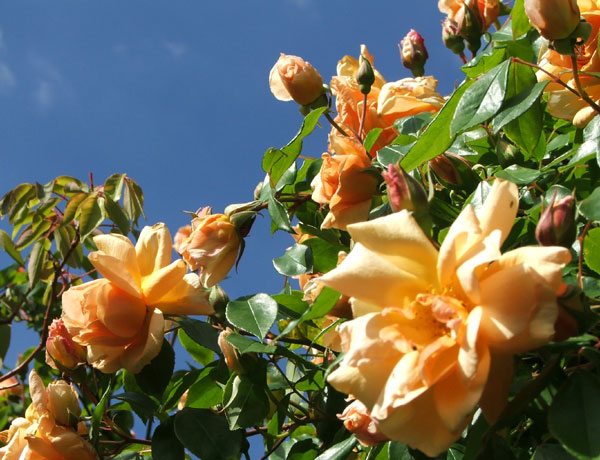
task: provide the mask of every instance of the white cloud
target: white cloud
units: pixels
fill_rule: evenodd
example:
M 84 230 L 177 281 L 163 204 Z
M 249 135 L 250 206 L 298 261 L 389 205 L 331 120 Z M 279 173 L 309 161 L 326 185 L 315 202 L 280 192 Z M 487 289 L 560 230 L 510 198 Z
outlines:
M 168 51 L 171 56 L 175 58 L 179 58 L 184 55 L 187 51 L 187 47 L 184 43 L 180 42 L 165 41 L 163 44 L 164 48 Z
M 55 92 L 54 88 L 52 84 L 46 80 L 39 81 L 39 83 L 33 95 L 36 102 L 41 109 L 45 109 L 50 108 L 54 104 L 55 100 Z
M 13 88 L 16 84 L 16 78 L 14 74 L 10 68 L 6 63 L 0 61 L 0 91 L 5 92 Z
M 48 60 L 37 55 L 32 55 L 29 59 L 30 64 L 34 71 L 37 77 L 37 84 L 32 93 L 32 98 L 40 110 L 46 110 L 55 105 L 59 98 L 61 99 L 72 96 L 69 86 L 65 81 L 58 67 Z

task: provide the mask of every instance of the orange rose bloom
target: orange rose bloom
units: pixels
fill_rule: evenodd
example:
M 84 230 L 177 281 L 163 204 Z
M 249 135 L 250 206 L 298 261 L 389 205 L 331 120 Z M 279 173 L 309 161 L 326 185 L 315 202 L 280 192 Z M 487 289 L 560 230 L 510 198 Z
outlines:
M 212 314 L 213 310 L 208 301 L 208 292 L 203 289 L 197 274 L 186 274 L 187 268 L 182 259 L 171 263 L 171 235 L 163 223 L 143 228 L 135 248 L 128 238 L 117 234 L 101 235 L 93 238 L 99 250 L 89 254 L 89 260 L 104 278 L 72 287 L 63 294 L 63 321 L 74 342 L 87 347 L 87 360 L 93 366 L 106 373 L 112 373 L 123 368 L 136 374 L 158 354 L 162 346 L 165 324 L 163 313 L 178 315 L 193 315 Z
M 175 239 L 175 248 L 192 270 L 200 270 L 200 280 L 204 286 L 211 287 L 223 280 L 236 262 L 242 240 L 236 228 L 227 215 L 221 214 L 210 214 L 210 208 L 204 208 L 202 213 L 192 220 L 191 228 L 184 227 L 179 230 Z M 187 238 L 183 237 L 187 234 Z
M 375 155 L 378 150 L 390 144 L 398 134 L 394 127 L 394 121 L 399 118 L 424 112 L 437 112 L 445 101 L 435 90 L 437 82 L 433 77 L 427 77 L 414 79 L 410 78 L 386 84 L 386 79 L 374 68 L 375 80 L 367 97 L 367 108 L 363 132 L 359 133 L 364 98 L 355 79 L 355 74 L 359 67 L 359 61 L 351 56 L 346 56 L 337 63 L 337 75 L 331 79 L 331 89 L 336 98 L 336 109 L 338 113 L 335 120 L 348 134 L 363 138 L 374 128 L 384 129 L 370 152 L 371 156 Z M 369 54 L 366 46 L 361 44 L 361 55 L 365 57 L 373 64 L 373 57 Z M 333 127 L 329 138 L 344 137 Z M 382 104 L 387 108 L 381 109 Z
M 77 395 L 70 385 L 63 381 L 52 382 L 46 390 L 40 377 L 33 370 L 29 377 L 29 382 L 32 404 L 27 408 L 25 417 L 20 417 L 14 420 L 8 430 L 0 432 L 0 441 L 6 444 L 0 451 L 0 460 L 97 460 L 98 456 L 94 448 L 71 428 L 63 424 L 67 408 L 74 419 L 81 411 L 78 404 Z
M 544 37 L 549 40 L 553 40 L 567 38 L 576 28 L 580 21 L 580 12 L 576 0 L 525 0 L 524 5 L 526 13 L 531 23 L 540 33 Z
M 600 61 L 597 48 L 598 35 L 600 28 L 600 6 L 593 0 L 579 0 L 578 5 L 583 17 L 592 27 L 592 32 L 584 45 L 577 48 L 577 62 L 581 84 L 587 93 L 596 103 L 600 103 L 600 79 L 594 76 L 584 74 L 583 72 L 595 73 L 600 71 Z M 545 89 L 548 95 L 548 109 L 551 115 L 558 118 L 569 120 L 578 128 L 583 128 L 589 123 L 596 113 L 585 101 L 560 85 L 551 81 Z M 571 69 L 571 61 L 569 56 L 565 56 L 547 48 L 541 50 L 538 61 L 540 66 L 547 71 L 557 76 L 571 87 L 576 88 Z M 546 81 L 551 80 L 549 76 L 539 70 L 537 76 L 539 81 Z
M 329 205 L 329 212 L 320 228 L 338 228 L 344 230 L 348 224 L 362 221 L 367 219 L 370 208 L 372 197 L 376 191 L 378 181 L 374 176 L 364 171 L 371 163 L 363 146 L 355 138 L 330 136 L 330 142 L 336 154 L 332 155 L 328 153 L 322 154 L 323 162 L 320 172 L 314 179 L 311 185 L 313 191 L 312 198 L 316 203 Z
M 320 96 L 323 91 L 323 83 L 322 78 L 319 73 L 311 64 L 296 56 L 282 54 L 272 69 L 269 76 L 269 82 L 271 91 L 276 98 L 283 101 L 288 101 L 293 100 L 302 105 L 307 105 L 314 101 Z

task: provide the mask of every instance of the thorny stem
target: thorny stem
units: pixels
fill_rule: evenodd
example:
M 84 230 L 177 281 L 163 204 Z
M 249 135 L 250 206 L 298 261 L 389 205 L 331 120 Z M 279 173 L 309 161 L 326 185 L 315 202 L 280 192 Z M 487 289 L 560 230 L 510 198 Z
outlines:
M 591 225 L 591 221 L 588 221 L 585 226 L 582 232 L 577 239 L 579 241 L 580 245 L 579 251 L 578 266 L 577 281 L 580 288 L 583 289 L 582 271 L 583 267 L 584 242 L 585 237 Z
M 589 96 L 585 91 L 582 86 L 580 81 L 579 74 L 577 66 L 577 61 L 575 55 L 570 55 L 573 73 L 573 77 L 575 81 L 576 86 L 580 96 L 589 106 L 593 108 L 596 113 L 600 114 L 600 108 Z
M 0 382 L 1 382 L 17 374 L 27 367 L 29 363 L 33 360 L 36 354 L 45 347 L 45 343 L 48 336 L 48 330 L 50 319 L 50 315 L 57 290 L 58 280 L 60 278 L 60 274 L 66 262 L 78 244 L 80 238 L 79 233 L 77 233 L 68 250 L 62 262 L 54 265 L 54 277 L 51 286 L 51 290 L 45 314 L 43 319 L 42 332 L 39 343 L 36 347 L 17 367 L 0 377 Z
M 345 137 L 350 137 L 333 119 L 329 113 L 330 112 L 325 112 L 325 116 L 332 126 Z

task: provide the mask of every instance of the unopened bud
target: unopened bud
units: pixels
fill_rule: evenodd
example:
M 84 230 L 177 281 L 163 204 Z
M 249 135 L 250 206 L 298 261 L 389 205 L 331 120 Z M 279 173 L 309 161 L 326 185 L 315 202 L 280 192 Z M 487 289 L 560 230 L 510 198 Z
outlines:
M 395 212 L 405 209 L 413 212 L 413 215 L 426 233 L 431 227 L 431 219 L 429 215 L 427 196 L 422 184 L 409 175 L 399 166 L 390 164 L 387 171 L 383 171 L 382 175 L 387 185 L 389 202 L 392 209 Z
M 240 361 L 240 356 L 238 350 L 231 344 L 225 338 L 233 332 L 229 327 L 224 330 L 220 332 L 218 339 L 218 344 L 220 348 L 223 353 L 226 364 L 229 368 L 229 369 L 238 374 L 244 374 L 245 370 Z
M 471 191 L 475 189 L 480 180 L 476 173 L 472 171 L 472 166 L 469 162 L 459 155 L 447 152 L 430 160 L 429 165 L 431 169 L 442 183 L 449 188 L 459 188 Z
M 371 87 L 375 81 L 375 77 L 374 72 L 372 66 L 370 62 L 366 57 L 361 54 L 359 61 L 359 67 L 357 71 L 355 76 L 356 80 L 359 85 L 360 90 L 364 95 L 369 94 Z
M 81 409 L 79 405 L 78 396 L 73 386 L 62 380 L 49 383 L 46 391 L 48 408 L 58 424 L 66 426 L 76 426 L 79 417 L 81 413 Z
M 378 422 L 373 418 L 365 405 L 358 400 L 356 400 L 349 404 L 342 414 L 338 414 L 338 418 L 342 420 L 346 429 L 355 435 L 361 444 L 365 446 L 373 446 L 389 440 L 386 435 L 381 432 Z
M 580 20 L 580 11 L 578 5 L 577 0 L 525 0 L 524 5 L 525 11 L 531 23 L 539 32 L 543 37 L 549 40 L 558 40 L 567 38 L 573 33 L 579 24 Z
M 59 366 L 63 371 L 75 369 L 80 363 L 85 363 L 87 354 L 86 348 L 74 342 L 64 324 L 62 319 L 55 319 L 50 326 L 48 332 L 48 337 L 46 341 L 46 363 L 56 370 Z
M 466 40 L 467 46 L 472 53 L 476 53 L 481 45 L 482 25 L 482 21 L 477 4 L 471 0 L 467 0 L 462 6 L 457 15 L 456 19 L 458 26 L 458 34 Z
M 428 57 L 428 53 L 424 43 L 424 39 L 418 32 L 413 29 L 411 29 L 408 34 L 404 37 L 399 45 L 402 62 L 403 66 L 411 70 L 414 77 L 418 77 L 423 76 L 425 72 L 424 67 Z
M 501 166 L 505 168 L 519 161 L 522 157 L 519 152 L 518 148 L 512 144 L 500 138 L 496 145 L 496 151 L 499 162 Z
M 446 47 L 455 53 L 459 55 L 463 53 L 465 48 L 464 40 L 458 33 L 458 24 L 453 19 L 447 18 L 442 22 L 442 38 L 444 43 Z
M 547 208 L 542 212 L 536 228 L 536 238 L 539 244 L 543 246 L 553 246 L 557 245 L 569 248 L 576 236 L 575 215 L 575 200 L 573 196 L 568 195 L 555 202 L 555 197 L 553 197 Z
M 226 307 L 229 301 L 229 298 L 225 291 L 218 285 L 216 285 L 210 288 L 209 298 L 209 302 L 213 308 L 215 312 L 215 316 L 220 319 L 225 320 L 225 315 Z

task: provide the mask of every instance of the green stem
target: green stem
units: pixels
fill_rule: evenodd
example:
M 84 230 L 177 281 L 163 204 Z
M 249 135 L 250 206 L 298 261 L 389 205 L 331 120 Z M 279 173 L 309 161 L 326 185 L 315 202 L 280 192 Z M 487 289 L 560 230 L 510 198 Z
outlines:
M 344 136 L 346 137 L 350 137 L 333 119 L 329 113 L 330 112 L 325 112 L 325 115 L 328 120 L 333 127 Z

